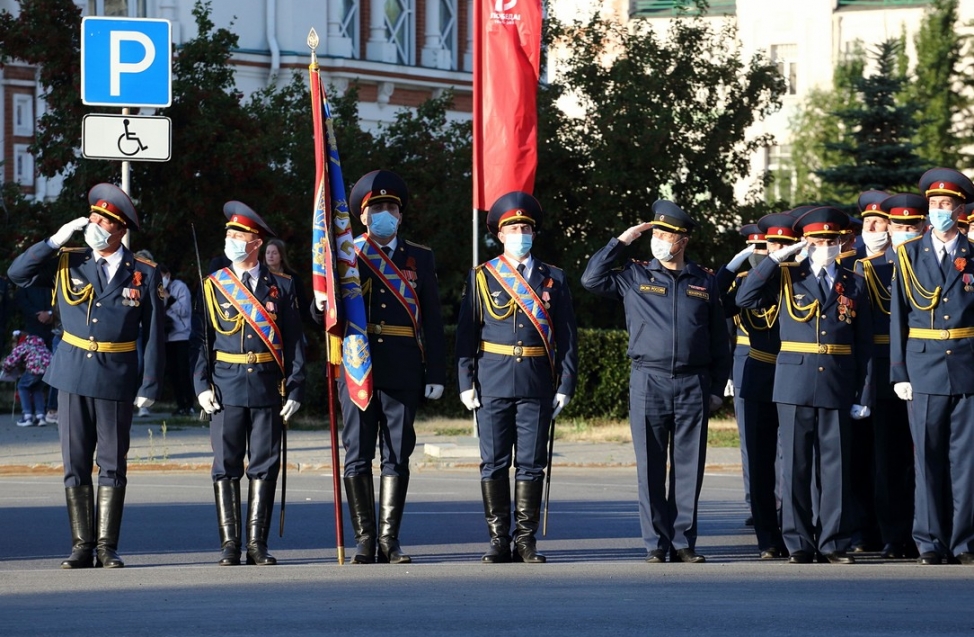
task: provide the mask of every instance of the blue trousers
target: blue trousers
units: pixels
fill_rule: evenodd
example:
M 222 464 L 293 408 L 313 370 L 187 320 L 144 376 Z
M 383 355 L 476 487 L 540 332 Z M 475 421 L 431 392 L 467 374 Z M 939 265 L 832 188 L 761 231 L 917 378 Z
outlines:
M 281 462 L 280 454 L 283 425 L 279 406 L 265 407 L 245 407 L 225 405 L 221 411 L 213 414 L 210 426 L 210 434 L 214 457 L 211 473 L 213 481 L 224 479 L 240 479 L 244 474 L 244 458 L 248 459 L 246 474 L 249 479 L 260 479 L 276 482 L 279 474 Z
M 376 390 L 368 407 L 363 411 L 349 399 L 345 382 L 338 382 L 343 419 L 342 440 L 345 450 L 344 477 L 372 475 L 372 465 L 378 441 L 381 460 L 381 475 L 404 477 L 409 476 L 409 460 L 416 443 L 414 423 L 420 397 L 416 391 L 400 391 Z
M 708 424 L 709 381 L 700 375 L 673 377 L 633 366 L 630 378 L 630 423 L 637 465 L 638 504 L 642 537 L 647 551 L 694 548 L 697 537 L 697 506 L 704 473 Z M 669 461 L 669 482 L 667 486 L 667 461 Z
M 99 469 L 98 486 L 122 487 L 127 485 L 127 455 L 130 444 L 130 432 L 134 407 L 132 400 L 120 401 L 93 398 L 61 391 L 58 396 L 58 427 L 61 444 L 65 487 L 87 486 L 92 484 L 93 462 L 96 458 Z
M 483 396 L 480 400 L 482 405 L 477 412 L 481 457 L 481 480 L 506 479 L 512 464 L 516 467 L 515 481 L 543 481 L 547 458 L 547 445 L 552 412 L 552 400 L 548 398 L 504 398 Z

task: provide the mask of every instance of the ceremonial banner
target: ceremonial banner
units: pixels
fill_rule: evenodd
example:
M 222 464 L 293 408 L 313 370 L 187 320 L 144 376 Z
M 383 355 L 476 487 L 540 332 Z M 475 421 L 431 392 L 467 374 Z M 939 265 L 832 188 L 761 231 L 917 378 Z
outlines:
M 312 277 L 315 299 L 324 301 L 324 326 L 329 338 L 329 363 L 343 362 L 344 372 L 350 398 L 363 411 L 372 398 L 372 363 L 368 343 L 366 310 L 361 290 L 349 212 L 341 169 L 340 159 L 326 95 L 320 80 L 318 63 L 314 57 L 310 66 L 311 94 L 316 161 L 316 172 L 312 251 Z
M 537 160 L 537 89 L 539 80 L 542 13 L 542 0 L 474 0 L 474 72 L 473 161 L 473 208 L 487 211 L 495 200 L 506 193 L 517 190 L 533 194 Z

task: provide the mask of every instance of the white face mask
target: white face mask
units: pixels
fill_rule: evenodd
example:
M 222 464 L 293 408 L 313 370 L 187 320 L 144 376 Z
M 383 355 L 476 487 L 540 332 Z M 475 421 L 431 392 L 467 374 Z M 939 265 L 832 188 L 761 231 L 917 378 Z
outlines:
M 889 240 L 889 236 L 887 232 L 863 231 L 861 235 L 865 246 L 870 253 L 876 253 L 884 250 Z
M 651 251 L 654 257 L 655 258 L 662 262 L 667 262 L 673 259 L 675 255 L 671 252 L 673 247 L 675 244 L 656 237 L 652 237 L 651 242 Z
M 107 250 L 110 246 L 109 240 L 111 236 L 109 232 L 96 223 L 89 223 L 85 228 L 84 236 L 86 244 L 94 250 L 101 252 Z
M 170 277 L 168 276 L 163 276 L 162 279 L 162 284 L 164 288 L 168 288 L 168 287 L 170 281 Z
M 247 245 L 248 247 L 248 242 L 241 240 L 227 237 L 225 241 L 225 255 L 232 263 L 238 263 L 246 261 L 248 256 Z
M 841 251 L 841 246 L 826 246 L 808 245 L 808 257 L 813 264 L 822 267 L 827 267 L 834 263 Z

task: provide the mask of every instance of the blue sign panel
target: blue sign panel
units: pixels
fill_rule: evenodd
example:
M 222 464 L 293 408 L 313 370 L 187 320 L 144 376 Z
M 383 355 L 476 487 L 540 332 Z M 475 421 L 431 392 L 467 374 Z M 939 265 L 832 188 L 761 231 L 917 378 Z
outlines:
M 81 86 L 82 100 L 84 105 L 131 107 L 166 107 L 171 105 L 172 70 L 171 25 L 168 20 L 85 17 L 82 21 L 81 54 Z

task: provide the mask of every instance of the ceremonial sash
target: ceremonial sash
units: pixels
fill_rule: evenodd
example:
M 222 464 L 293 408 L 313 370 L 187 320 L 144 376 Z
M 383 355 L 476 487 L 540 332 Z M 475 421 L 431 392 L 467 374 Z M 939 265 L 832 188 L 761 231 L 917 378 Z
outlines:
M 247 323 L 258 335 L 267 347 L 280 369 L 284 374 L 283 345 L 279 329 L 267 310 L 256 298 L 246 286 L 238 279 L 230 268 L 224 268 L 212 274 L 208 278 L 212 280 Z
M 501 256 L 484 263 L 485 269 L 490 272 L 495 279 L 526 315 L 542 337 L 552 370 L 554 374 L 554 331 L 550 317 L 541 300 L 522 276 Z
M 416 341 L 425 359 L 422 342 L 420 338 L 421 310 L 415 291 L 405 275 L 380 248 L 367 235 L 361 235 L 355 239 L 355 248 L 360 261 L 367 265 L 376 277 L 386 285 L 396 299 L 406 310 L 411 320 Z

